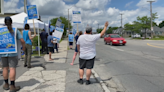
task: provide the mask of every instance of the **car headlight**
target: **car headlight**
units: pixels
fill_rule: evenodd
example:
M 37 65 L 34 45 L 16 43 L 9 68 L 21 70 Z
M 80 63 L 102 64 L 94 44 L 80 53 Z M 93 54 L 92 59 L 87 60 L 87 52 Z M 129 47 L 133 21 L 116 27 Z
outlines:
M 113 40 L 113 42 L 117 42 L 117 40 Z

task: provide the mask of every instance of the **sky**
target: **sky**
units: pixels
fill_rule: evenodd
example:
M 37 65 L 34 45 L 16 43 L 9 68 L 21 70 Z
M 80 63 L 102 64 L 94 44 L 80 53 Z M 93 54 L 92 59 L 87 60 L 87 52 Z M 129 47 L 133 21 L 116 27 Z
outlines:
M 127 23 L 131 23 L 135 20 L 137 16 L 150 16 L 150 3 L 147 2 L 148 0 L 27 0 L 29 2 L 26 4 L 31 5 L 37 5 L 39 11 L 39 15 L 40 15 L 42 20 L 46 23 L 48 23 L 48 20 L 54 18 L 61 16 L 68 18 L 68 10 L 69 8 L 70 22 L 72 18 L 72 11 L 81 11 L 82 23 L 78 25 L 78 27 L 80 31 L 84 31 L 87 25 L 92 26 L 92 27 L 94 31 L 98 28 L 98 24 L 99 24 L 99 28 L 103 28 L 104 27 L 104 23 L 107 21 L 109 22 L 109 26 L 116 27 L 120 27 L 121 25 L 121 18 L 120 13 L 124 14 L 123 15 L 123 25 Z M 24 11 L 24 0 L 4 0 L 4 12 L 7 13 L 19 13 Z M 153 13 L 157 12 L 159 18 L 154 21 L 158 24 L 164 20 L 164 11 L 163 13 L 164 7 L 164 0 L 154 0 L 155 2 L 152 4 L 153 8 Z M 72 23 L 74 29 L 78 28 L 77 27 L 77 24 L 74 24 Z M 152 1 L 153 0 L 149 0 L 150 1 Z

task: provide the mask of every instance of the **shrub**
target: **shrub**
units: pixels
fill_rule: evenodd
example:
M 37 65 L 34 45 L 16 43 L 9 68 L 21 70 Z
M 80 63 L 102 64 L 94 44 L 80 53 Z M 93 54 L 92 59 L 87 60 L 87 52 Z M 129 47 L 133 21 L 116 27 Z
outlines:
M 38 36 L 37 36 L 33 38 L 33 46 L 38 46 Z M 40 38 L 40 47 L 42 44 L 42 42 Z

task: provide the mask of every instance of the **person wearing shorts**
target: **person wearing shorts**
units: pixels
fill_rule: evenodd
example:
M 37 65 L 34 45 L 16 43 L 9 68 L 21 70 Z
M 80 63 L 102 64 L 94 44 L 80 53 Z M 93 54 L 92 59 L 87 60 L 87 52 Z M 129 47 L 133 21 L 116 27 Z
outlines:
M 96 56 L 96 49 L 95 47 L 96 41 L 100 39 L 100 37 L 102 37 L 105 33 L 108 26 L 108 21 L 107 23 L 106 21 L 105 26 L 102 32 L 99 34 L 92 35 L 92 27 L 87 26 L 86 28 L 86 32 L 85 34 L 80 36 L 78 39 L 77 44 L 77 48 L 80 55 L 79 60 L 79 72 L 80 78 L 77 82 L 81 84 L 83 84 L 83 77 L 85 67 L 87 69 L 86 74 L 86 85 L 87 85 L 91 84 L 90 79 L 91 73 L 91 69 L 93 69 L 94 65 L 95 58 Z
M 48 42 L 49 54 L 49 61 L 51 61 L 52 60 L 51 55 L 51 53 L 55 52 L 54 51 L 54 47 L 52 46 L 54 46 L 53 42 L 53 38 L 52 33 L 54 32 L 50 32 L 50 36 L 49 34 L 47 41 Z
M 73 47 L 73 40 L 69 40 L 69 46 L 71 50 Z M 74 36 L 72 33 L 71 31 L 68 37 L 69 38 L 75 37 Z
M 73 65 L 75 60 L 78 53 L 77 45 L 76 45 L 74 54 L 71 65 Z M 75 38 L 77 44 L 77 41 L 80 35 L 82 35 L 84 33 L 81 31 L 75 35 Z
M 19 86 L 15 86 L 16 69 L 18 62 L 18 53 L 12 53 L 8 54 L 10 53 L 4 53 L 6 54 L 1 54 L 2 65 L 3 69 L 3 76 L 5 84 L 4 83 L 3 89 L 5 90 L 9 90 L 10 88 L 10 92 L 16 92 L 20 90 L 20 87 Z M 12 19 L 9 17 L 5 17 L 5 25 L 7 26 L 8 30 L 12 37 L 13 36 L 14 36 L 13 34 L 12 23 Z M 16 34 L 16 38 L 18 41 L 19 39 L 22 45 L 24 51 L 25 49 L 25 41 L 24 41 L 22 36 L 19 30 L 18 31 L 17 29 Z M 11 84 L 9 86 L 8 79 L 9 75 L 10 76 L 10 80 Z M 10 74 L 8 71 L 10 68 Z M 15 37 L 13 37 L 14 39 Z M 16 44 L 18 44 L 17 42 Z

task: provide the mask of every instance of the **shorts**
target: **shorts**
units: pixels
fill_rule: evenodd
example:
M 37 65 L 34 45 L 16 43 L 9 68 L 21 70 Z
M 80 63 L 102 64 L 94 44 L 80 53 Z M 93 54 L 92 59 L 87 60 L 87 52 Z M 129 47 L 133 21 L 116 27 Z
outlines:
M 2 61 L 2 67 L 9 67 L 16 68 L 18 63 L 18 56 L 14 56 L 16 57 L 1 57 Z
M 49 52 L 53 53 L 54 51 L 54 47 L 47 47 L 49 48 Z
M 76 44 L 75 51 L 76 52 L 78 52 L 77 46 Z
M 69 45 L 73 45 L 73 42 L 69 42 Z
M 89 59 L 89 60 L 79 58 L 79 68 L 82 69 L 87 68 L 88 69 L 92 69 L 94 65 L 95 57 L 93 59 Z

